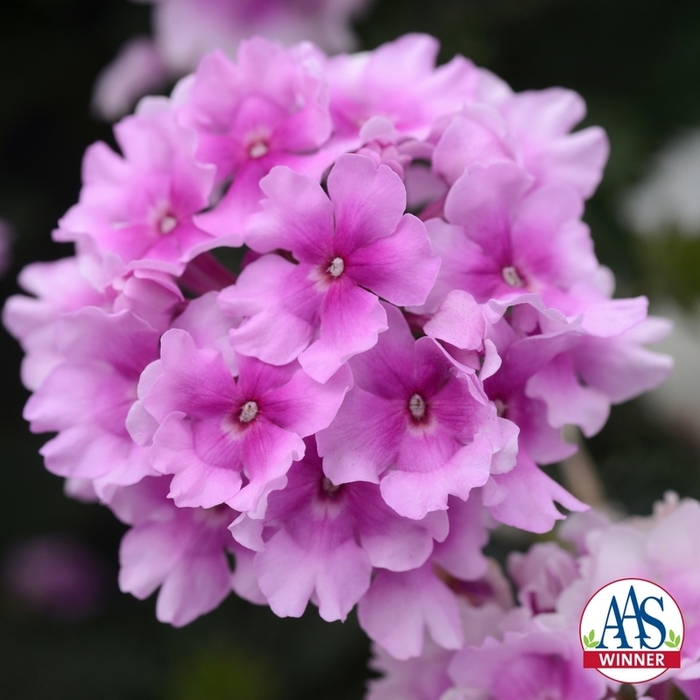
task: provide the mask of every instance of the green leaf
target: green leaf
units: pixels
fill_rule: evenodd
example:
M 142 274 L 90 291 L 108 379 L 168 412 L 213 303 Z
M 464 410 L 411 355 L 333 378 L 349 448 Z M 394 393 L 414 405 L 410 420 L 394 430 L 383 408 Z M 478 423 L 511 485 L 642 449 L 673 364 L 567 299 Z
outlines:
M 675 640 L 675 633 L 672 629 L 670 630 L 669 631 L 669 637 L 671 642 L 674 642 Z
M 671 648 L 675 648 L 676 646 L 675 644 L 669 641 L 665 641 L 665 645 Z
M 589 640 L 593 640 L 595 634 L 593 629 L 592 628 L 588 636 Z

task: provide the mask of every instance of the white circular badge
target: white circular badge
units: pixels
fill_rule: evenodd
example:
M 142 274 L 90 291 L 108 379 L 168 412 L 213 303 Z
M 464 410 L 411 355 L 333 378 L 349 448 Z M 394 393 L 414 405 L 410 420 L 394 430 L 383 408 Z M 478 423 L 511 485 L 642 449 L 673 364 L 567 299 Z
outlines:
M 585 607 L 581 616 L 579 634 L 583 650 L 583 665 L 587 668 L 594 668 L 611 680 L 623 683 L 642 683 L 657 678 L 670 668 L 681 668 L 681 650 L 684 638 L 684 621 L 679 607 L 671 595 L 659 585 L 643 579 L 628 578 L 618 580 L 605 585 L 592 596 Z

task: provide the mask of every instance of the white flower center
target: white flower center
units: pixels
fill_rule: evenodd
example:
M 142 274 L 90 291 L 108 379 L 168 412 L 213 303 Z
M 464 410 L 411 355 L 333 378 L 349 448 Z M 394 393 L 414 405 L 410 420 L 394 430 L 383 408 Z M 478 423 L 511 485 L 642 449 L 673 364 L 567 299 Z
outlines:
M 523 287 L 524 283 L 517 270 L 514 266 L 507 266 L 502 269 L 502 275 L 503 279 L 509 286 L 514 287 Z
M 421 395 L 416 393 L 411 396 L 408 406 L 412 417 L 417 420 L 421 420 L 424 418 L 426 411 L 426 405 L 425 401 Z
M 159 229 L 162 234 L 166 235 L 172 232 L 176 227 L 178 223 L 177 219 L 171 215 L 166 215 L 161 218 L 159 224 Z
M 266 155 L 269 151 L 269 147 L 267 143 L 263 141 L 256 141 L 252 143 L 248 150 L 248 154 L 250 158 L 257 159 L 262 157 Z
M 327 271 L 332 277 L 337 278 L 343 273 L 345 267 L 344 260 L 339 257 L 335 257 L 331 262 L 327 270 Z
M 252 421 L 257 415 L 259 411 L 258 404 L 254 401 L 251 400 L 246 402 L 242 407 L 240 412 L 239 417 L 240 422 L 244 423 L 248 423 Z

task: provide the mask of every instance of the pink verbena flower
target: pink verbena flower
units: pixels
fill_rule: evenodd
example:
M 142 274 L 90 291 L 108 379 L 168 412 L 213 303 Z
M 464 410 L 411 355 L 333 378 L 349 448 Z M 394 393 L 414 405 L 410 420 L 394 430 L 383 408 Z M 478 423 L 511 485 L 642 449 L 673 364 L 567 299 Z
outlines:
M 602 676 L 592 669 L 582 669 L 579 641 L 576 634 L 570 633 L 568 628 L 557 626 L 558 621 L 551 627 L 542 620 L 533 620 L 530 626 L 519 632 L 506 632 L 502 641 L 487 639 L 480 648 L 464 648 L 454 656 L 448 671 L 462 692 L 469 690 L 480 691 L 493 700 L 538 700 L 543 697 L 559 700 L 600 700 L 605 694 Z
M 170 495 L 178 506 L 208 508 L 225 503 L 240 511 L 257 511 L 270 490 L 283 487 L 292 461 L 302 458 L 305 450 L 303 438 L 329 425 L 352 379 L 345 367 L 324 385 L 311 380 L 296 363 L 282 367 L 273 367 L 253 358 L 238 357 L 239 376 L 235 379 L 220 353 L 212 347 L 197 348 L 191 336 L 185 331 L 174 329 L 164 334 L 161 341 L 161 359 L 149 369 L 141 399 L 146 410 L 158 422 L 151 449 L 151 462 L 160 473 L 173 474 Z M 132 432 L 140 426 L 131 424 Z
M 450 189 L 444 207 L 446 221 L 434 218 L 426 223 L 436 252 L 444 259 L 439 276 L 425 310 L 433 311 L 452 289 L 462 289 L 470 292 L 480 304 L 492 298 L 510 300 L 525 292 L 540 294 L 547 305 L 568 310 L 565 305 L 571 289 L 595 275 L 598 267 L 588 229 L 579 219 L 583 204 L 575 191 L 562 185 L 533 188 L 533 177 L 525 170 L 513 164 L 498 162 L 487 166 L 471 165 Z
M 405 213 L 405 190 L 399 177 L 385 165 L 378 165 L 362 155 L 343 155 L 337 161 L 328 178 L 328 196 L 317 183 L 286 168 L 277 168 L 260 183 L 269 198 L 265 211 L 252 220 L 246 243 L 263 254 L 279 248 L 290 251 L 299 264 L 294 264 L 278 255 L 267 255 L 246 267 L 237 283 L 219 296 L 224 309 L 236 316 L 247 318 L 230 336 L 236 350 L 274 364 L 285 364 L 297 358 L 306 372 L 319 381 L 326 381 L 347 359 L 372 347 L 386 326 L 386 313 L 377 296 L 398 305 L 421 304 L 429 292 L 440 262 L 433 254 L 422 222 Z
M 173 112 L 164 101 L 155 100 L 144 102 L 138 114 L 122 121 L 115 128 L 115 135 L 123 153 L 123 158 L 112 151 L 106 144 L 99 142 L 88 149 L 83 164 L 83 187 L 80 201 L 61 220 L 54 237 L 60 241 L 75 241 L 84 257 L 83 264 L 93 285 L 103 287 L 133 269 L 158 270 L 176 275 L 182 274 L 188 261 L 213 245 L 213 237 L 195 225 L 193 215 L 208 206 L 214 180 L 214 167 L 194 161 L 196 136 L 177 123 Z
M 24 414 L 34 432 L 55 431 L 59 433 L 41 449 L 48 470 L 65 477 L 86 478 L 92 480 L 99 495 L 106 497 L 116 485 L 134 484 L 146 476 L 156 473 L 149 463 L 147 451 L 133 442 L 124 424 L 129 411 L 136 398 L 137 383 L 144 368 L 157 357 L 160 332 L 128 310 L 111 314 L 94 307 L 86 307 L 62 318 L 56 323 L 57 349 L 63 358 L 28 401 Z
M 466 500 L 471 489 L 485 484 L 491 471 L 506 471 L 512 467 L 517 430 L 514 425 L 497 417 L 495 407 L 486 401 L 473 375 L 459 375 L 432 339 L 426 338 L 415 341 L 399 311 L 387 306 L 390 322 L 389 330 L 380 336 L 376 347 L 351 360 L 355 383 L 332 424 L 318 435 L 320 453 L 324 458 L 324 469 L 334 483 L 362 480 L 380 483 L 383 497 L 399 514 L 420 520 L 430 511 L 447 509 L 448 496 L 452 494 Z
M 147 477 L 136 485 L 118 488 L 107 504 L 121 520 L 131 526 L 121 542 L 119 584 L 121 589 L 143 599 L 159 588 L 156 610 L 156 617 L 177 627 L 187 624 L 201 615 L 217 607 L 232 589 L 233 579 L 227 555 L 239 550 L 226 528 L 237 513 L 223 504 L 211 509 L 177 507 L 167 497 L 169 477 Z
M 331 86 L 331 111 L 337 132 L 344 137 L 356 137 L 365 123 L 373 117 L 387 118 L 400 133 L 425 139 L 437 119 L 457 110 L 474 97 L 478 81 L 478 72 L 470 61 L 459 55 L 446 65 L 435 67 L 439 44 L 434 38 L 423 34 L 408 34 L 373 51 L 350 55 L 342 55 L 329 59 L 326 68 Z
M 318 178 L 333 161 L 333 155 L 317 152 L 331 135 L 332 125 L 328 108 L 328 88 L 318 67 L 322 58 L 317 49 L 309 44 L 301 44 L 288 49 L 256 37 L 240 45 L 237 63 L 233 63 L 218 51 L 203 59 L 181 99 L 180 119 L 198 134 L 197 160 L 216 165 L 217 183 L 231 181 L 222 199 L 213 210 L 199 216 L 196 223 L 214 235 L 228 235 L 233 245 L 241 245 L 246 216 L 258 209 L 258 202 L 263 196 L 258 183 L 275 165 L 285 165 Z
M 376 485 L 364 482 L 335 485 L 325 476 L 313 442 L 308 440 L 305 458 L 293 464 L 288 473 L 288 482 L 284 489 L 270 493 L 264 520 L 252 520 L 243 516 L 230 528 L 234 536 L 247 546 L 259 550 L 254 560 L 258 583 L 274 612 L 281 616 L 301 616 L 310 598 L 318 605 L 321 617 L 327 620 L 344 619 L 350 610 L 367 591 L 374 568 L 402 571 L 414 569 L 426 561 L 432 550 L 434 538 L 440 540 L 446 536 L 448 523 L 445 514 L 434 514 L 420 522 L 400 517 L 385 504 Z
M 591 127 L 572 133 L 572 129 L 585 115 L 585 104 L 578 94 L 561 88 L 515 93 L 502 81 L 486 71 L 479 70 L 478 98 L 451 119 L 436 141 L 433 166 L 450 184 L 454 183 L 469 166 L 479 163 L 486 166 L 499 161 L 510 161 L 523 167 L 534 177 L 536 186 L 563 185 L 572 186 L 582 198 L 589 198 L 600 180 L 609 149 L 607 138 L 603 130 L 598 127 Z
M 3 310 L 3 324 L 20 343 L 25 353 L 22 365 L 22 381 L 29 390 L 36 390 L 61 360 L 62 356 L 56 344 L 55 323 L 61 314 L 78 310 L 86 306 L 110 308 L 113 294 L 100 293 L 79 274 L 77 258 L 68 257 L 51 263 L 34 263 L 23 269 L 18 280 L 22 289 L 35 296 L 14 295 L 7 300 Z

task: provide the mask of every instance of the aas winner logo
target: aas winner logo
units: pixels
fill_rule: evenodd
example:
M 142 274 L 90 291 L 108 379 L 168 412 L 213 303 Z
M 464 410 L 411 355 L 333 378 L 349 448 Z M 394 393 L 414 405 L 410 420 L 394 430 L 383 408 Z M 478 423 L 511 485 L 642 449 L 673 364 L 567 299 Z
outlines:
M 622 683 L 639 683 L 649 681 L 660 676 L 669 668 L 681 668 L 681 650 L 684 637 L 684 624 L 681 611 L 672 596 L 660 586 L 644 579 L 629 578 L 615 581 L 603 587 L 592 596 L 582 613 L 579 632 L 583 650 L 583 664 L 585 668 L 594 668 L 610 679 Z

